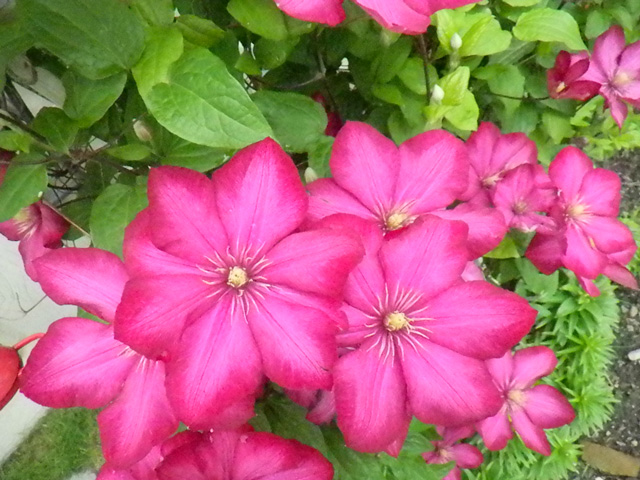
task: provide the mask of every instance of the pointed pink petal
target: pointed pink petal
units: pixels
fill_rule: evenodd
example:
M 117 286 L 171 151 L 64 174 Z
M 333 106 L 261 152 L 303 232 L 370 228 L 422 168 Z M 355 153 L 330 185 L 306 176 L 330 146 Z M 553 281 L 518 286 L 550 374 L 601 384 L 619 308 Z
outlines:
M 334 27 L 345 19 L 345 13 L 342 7 L 342 0 L 277 0 L 276 5 L 287 14 L 295 18 L 309 22 L 323 23 Z
M 227 231 L 232 250 L 253 247 L 253 251 L 260 249 L 264 252 L 299 226 L 305 217 L 308 206 L 308 198 L 293 161 L 274 140 L 268 138 L 249 146 L 236 153 L 230 161 L 212 175 L 212 179 L 216 189 L 216 200 L 220 216 Z
M 525 253 L 525 257 L 529 259 L 542 273 L 549 275 L 562 266 L 562 261 L 566 248 L 566 239 L 561 235 L 546 235 L 538 233 L 534 236 Z
M 513 434 L 507 413 L 503 409 L 495 415 L 482 420 L 476 424 L 478 432 L 482 438 L 484 443 L 489 450 L 496 451 L 504 449 L 511 438 L 513 438 Z
M 337 297 L 341 295 L 349 273 L 361 260 L 364 252 L 360 241 L 357 235 L 332 229 L 322 229 L 292 234 L 277 244 L 267 255 L 269 265 L 259 273 L 270 284 L 283 285 L 300 290 Z
M 575 417 L 575 413 L 571 405 L 565 397 L 556 389 L 548 385 L 538 385 L 526 392 L 526 396 L 525 411 L 532 422 L 536 425 L 543 428 L 557 428 L 572 422 Z
M 336 183 L 333 179 L 323 178 L 306 185 L 309 192 L 309 204 L 308 219 L 313 222 L 333 214 L 342 213 L 354 215 L 358 217 L 376 219 L 375 215 L 350 193 L 345 190 Z
M 149 210 L 152 238 L 156 246 L 166 252 L 193 262 L 200 262 L 214 251 L 224 252 L 228 244 L 226 235 L 217 213 L 213 184 L 205 175 L 185 168 L 164 166 L 150 170 L 148 185 Z
M 522 349 L 517 351 L 513 357 L 513 374 L 512 376 L 513 386 L 520 388 L 528 388 L 541 378 L 550 374 L 555 368 L 557 364 L 557 359 L 554 352 L 550 348 L 543 346 L 536 346 Z
M 224 461 L 228 455 L 224 447 L 215 448 L 217 446 L 206 443 L 206 440 L 203 439 L 177 448 L 167 455 L 156 469 L 158 480 L 209 480 L 212 478 L 224 478 L 225 471 L 231 468 L 231 461 Z M 209 476 L 213 473 L 218 476 Z M 232 449 L 229 455 L 233 455 Z
M 477 130 L 470 135 L 466 143 L 469 154 L 469 161 L 473 170 L 477 173 L 479 181 L 498 172 L 492 172 L 492 158 L 495 146 L 501 136 L 501 132 L 496 125 L 490 122 L 481 122 Z
M 429 301 L 427 315 L 431 319 L 423 323 L 430 331 L 429 340 L 466 356 L 483 359 L 501 356 L 520 341 L 534 324 L 537 312 L 529 306 L 528 302 L 517 294 L 501 289 L 482 280 L 455 285 Z
M 227 294 L 219 300 L 211 310 L 187 326 L 173 355 L 167 366 L 167 386 L 169 397 L 179 419 L 194 429 L 206 429 L 219 425 L 216 418 L 222 410 L 257 391 L 262 382 L 262 374 L 260 358 L 254 341 L 243 314 L 241 306 L 234 294 Z
M 407 5 L 405 0 L 355 0 L 355 3 L 362 8 L 384 27 L 394 32 L 412 35 L 420 34 L 425 32 L 430 23 L 430 19 L 428 15 L 421 14 Z
M 155 361 L 140 357 L 138 364 L 132 369 L 120 393 L 115 401 L 99 414 L 97 419 L 100 430 L 101 443 L 105 459 L 109 464 L 118 467 L 127 467 L 144 458 L 154 446 L 159 444 L 175 432 L 179 424 L 168 401 L 165 388 L 165 365 L 160 361 Z
M 66 304 L 77 305 L 89 312 L 107 321 L 113 321 L 116 309 L 120 302 L 125 283 L 128 279 L 124 265 L 117 256 L 109 252 L 92 248 L 66 248 L 52 251 L 35 262 L 41 285 L 46 294 L 59 304 Z
M 478 448 L 472 445 L 466 444 L 458 444 L 451 447 L 456 463 L 457 467 L 467 469 L 477 468 L 482 464 L 484 459 L 482 454 Z
M 606 100 L 606 103 L 610 110 L 612 117 L 621 130 L 628 113 L 628 108 L 626 104 L 616 94 L 616 93 L 603 88 L 602 90 L 602 94 Z
M 51 249 L 44 247 L 43 243 L 42 230 L 39 228 L 36 229 L 24 237 L 19 244 L 19 249 L 24 265 L 25 271 L 30 278 L 34 281 L 39 281 L 38 273 L 34 262 L 46 254 L 52 251 Z
M 513 373 L 513 355 L 511 351 L 507 351 L 502 357 L 489 359 L 485 363 L 492 377 L 494 382 L 501 391 L 507 390 L 510 386 Z
M 463 142 L 451 134 L 443 130 L 431 130 L 409 139 L 400 146 L 400 169 L 397 182 L 395 199 L 397 205 L 410 204 L 411 213 L 427 213 L 434 210 L 447 207 L 466 190 L 468 183 L 468 173 L 469 163 L 467 150 Z
M 431 342 L 422 341 L 417 347 L 407 344 L 403 346 L 404 357 L 401 361 L 407 385 L 407 394 L 413 413 L 421 422 L 447 426 L 471 423 L 496 413 L 503 402 L 491 379 L 484 362 L 464 356 Z
M 115 334 L 117 339 L 131 346 L 141 353 L 151 357 L 160 355 L 172 349 L 180 335 L 188 318 L 196 318 L 204 312 L 215 302 L 215 298 L 209 297 L 216 287 L 206 284 L 197 275 L 161 275 L 156 277 L 143 277 L 132 280 L 126 284 L 121 303 L 116 311 Z
M 165 252 L 157 248 L 153 243 L 151 231 L 153 220 L 148 208 L 140 212 L 125 230 L 123 253 L 127 270 L 132 277 L 139 276 L 152 276 L 168 274 L 201 273 L 192 262 Z
M 28 397 L 38 403 L 55 408 L 65 408 L 79 406 L 87 408 L 99 408 L 111 401 L 119 392 L 137 357 L 126 345 L 114 340 L 112 327 L 83 318 L 65 318 L 55 322 L 50 326 L 46 335 L 38 342 L 20 376 L 21 391 Z
M 588 212 L 597 215 L 614 217 L 618 215 L 619 209 L 621 184 L 619 176 L 613 171 L 601 168 L 597 168 L 588 172 L 583 179 L 580 191 L 581 196 L 584 202 L 588 207 Z
M 596 64 L 605 77 L 610 79 L 613 77 L 618 66 L 618 60 L 625 46 L 625 38 L 623 29 L 619 25 L 614 25 L 596 39 L 593 50 L 591 62 Z
M 427 214 L 396 237 L 384 244 L 379 252 L 387 283 L 391 291 L 401 291 L 412 290 L 421 294 L 426 298 L 436 295 L 459 280 L 468 260 L 468 252 L 466 248 L 466 240 L 467 226 L 461 222 L 443 220 Z
M 592 297 L 596 297 L 600 295 L 600 291 L 593 280 L 582 277 L 577 274 L 577 279 L 581 287 Z
M 591 279 L 595 279 L 604 269 L 608 262 L 606 256 L 595 248 L 595 244 L 587 235 L 585 231 L 575 224 L 569 224 L 566 230 L 566 235 L 567 243 L 566 252 L 563 258 L 563 263 L 565 267 L 571 270 L 578 275 Z
M 23 235 L 20 228 L 18 223 L 13 219 L 11 219 L 0 223 L 0 234 L 1 234 L 11 241 L 18 241 L 22 239 Z
M 371 211 L 379 215 L 388 213 L 392 205 L 395 187 L 400 166 L 398 150 L 394 143 L 372 127 L 366 124 L 358 122 L 347 122 L 336 137 L 330 162 L 331 169 L 335 182 L 353 195 Z
M 564 198 L 568 201 L 575 199 L 579 194 L 583 179 L 593 168 L 592 162 L 587 155 L 577 148 L 572 146 L 569 146 L 562 149 L 556 156 L 549 166 L 549 176 Z
M 332 383 L 330 370 L 337 356 L 335 338 L 337 326 L 331 318 L 321 311 L 288 301 L 276 288 L 259 297 L 255 297 L 255 304 L 249 307 L 248 317 L 249 325 L 260 351 L 265 373 L 269 379 L 286 388 L 301 389 L 330 388 Z
M 605 268 L 604 275 L 608 277 L 612 280 L 628 288 L 636 290 L 638 289 L 638 283 L 636 279 L 632 273 L 627 269 L 620 265 L 616 263 L 609 263 Z
M 524 410 L 519 410 L 511 412 L 513 427 L 514 429 L 519 435 L 526 447 L 543 455 L 548 456 L 551 454 L 551 448 L 543 429 L 532 422 Z
M 615 218 L 594 215 L 582 224 L 582 228 L 590 240 L 595 244 L 596 248 L 605 254 L 619 252 L 635 245 L 633 235 L 627 226 Z
M 435 430 L 443 437 L 443 441 L 445 444 L 452 445 L 460 440 L 468 438 L 472 436 L 476 432 L 475 425 L 470 424 L 454 427 L 439 427 Z
M 392 358 L 382 359 L 378 348 L 369 348 L 372 342 L 370 341 L 360 348 L 341 357 L 334 370 L 335 382 L 334 387 L 338 426 L 344 435 L 347 446 L 358 451 L 376 453 L 382 451 L 395 440 L 406 436 L 410 417 L 406 407 L 406 388 L 400 363 Z
M 638 79 L 637 75 L 640 71 L 640 42 L 637 41 L 626 46 L 619 57 L 618 66 L 619 71 L 635 74 L 635 79 Z M 637 82 L 631 82 L 633 83 L 637 86 Z
M 40 228 L 42 231 L 43 245 L 48 248 L 58 248 L 62 246 L 61 240 L 63 236 L 67 231 L 69 227 L 69 224 L 63 217 L 50 207 L 41 202 L 37 202 L 34 206 L 40 210 Z
M 383 233 L 377 224 L 370 220 L 361 218 L 350 214 L 334 214 L 324 218 L 313 225 L 313 229 L 333 229 L 354 234 L 360 239 L 364 247 L 366 255 L 376 255 L 382 245 L 384 237 Z

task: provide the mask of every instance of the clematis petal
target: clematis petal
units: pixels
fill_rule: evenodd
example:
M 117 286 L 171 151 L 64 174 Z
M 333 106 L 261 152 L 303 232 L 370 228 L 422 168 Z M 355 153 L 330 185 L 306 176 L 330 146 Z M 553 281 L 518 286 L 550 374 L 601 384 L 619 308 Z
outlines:
M 165 386 L 165 367 L 163 362 L 155 361 L 140 357 L 139 362 L 131 370 L 122 390 L 115 401 L 97 416 L 103 453 L 108 464 L 117 467 L 127 467 L 143 459 L 155 445 L 158 445 L 178 429 L 179 423 L 168 401 Z
M 504 449 L 511 438 L 513 438 L 513 434 L 507 413 L 503 408 L 502 410 L 495 415 L 479 421 L 476 425 L 478 432 L 482 438 L 484 443 L 489 450 L 496 451 Z
M 513 357 L 513 372 L 512 379 L 514 387 L 523 388 L 528 388 L 541 378 L 550 374 L 555 368 L 557 364 L 557 359 L 554 352 L 550 348 L 543 346 L 535 346 L 518 350 Z
M 215 298 L 208 296 L 212 293 L 213 287 L 204 283 L 201 278 L 195 275 L 161 275 L 152 277 L 141 277 L 130 281 L 126 284 L 121 303 L 116 312 L 115 335 L 117 339 L 131 346 L 141 353 L 153 357 L 171 350 L 180 336 L 189 316 L 197 317 L 205 311 L 215 302 Z
M 409 139 L 400 146 L 400 169 L 397 182 L 395 199 L 397 205 L 410 204 L 410 212 L 417 214 L 429 213 L 434 210 L 447 207 L 465 191 L 469 182 L 468 167 L 469 163 L 467 150 L 464 143 L 453 135 L 443 130 L 431 130 Z
M 196 263 L 204 260 L 205 256 L 212 255 L 213 251 L 224 252 L 228 244 L 227 237 L 217 212 L 213 186 L 210 180 L 203 174 L 182 167 L 160 167 L 151 170 L 148 183 L 149 211 L 151 218 L 151 231 L 154 244 L 163 251 Z
M 615 218 L 594 215 L 586 222 L 582 223 L 582 228 L 588 237 L 595 245 L 597 249 L 605 254 L 619 252 L 635 245 L 633 235 L 627 226 Z
M 535 386 L 526 392 L 526 396 L 525 411 L 532 422 L 536 425 L 545 429 L 550 428 L 557 428 L 572 422 L 576 416 L 571 404 L 556 388 L 544 384 Z
M 63 318 L 53 323 L 49 328 L 46 335 L 40 339 L 30 355 L 29 360 L 22 371 L 20 379 L 21 391 L 32 400 L 43 405 L 55 408 L 65 408 L 79 406 L 87 408 L 99 408 L 111 401 L 119 392 L 126 378 L 137 359 L 137 355 L 125 345 L 113 339 L 113 329 L 107 325 L 81 318 Z
M 169 398 L 179 419 L 194 429 L 206 429 L 220 426 L 217 417 L 220 412 L 237 401 L 250 395 L 258 390 L 262 382 L 262 372 L 260 359 L 255 343 L 243 314 L 242 307 L 234 295 L 228 294 L 220 299 L 213 308 L 186 327 L 171 359 L 167 365 L 167 386 Z M 224 429 L 238 425 L 222 425 Z
M 286 296 L 276 290 L 271 290 L 255 300 L 256 305 L 249 308 L 248 315 L 249 324 L 262 358 L 264 371 L 269 379 L 286 388 L 297 389 L 330 389 L 332 384 L 331 368 L 336 359 L 336 340 L 337 324 L 325 312 L 296 303 L 289 302 Z
M 50 207 L 41 202 L 37 202 L 34 206 L 40 210 L 40 225 L 39 227 L 42 231 L 43 245 L 48 248 L 58 248 L 62 246 L 61 240 L 63 236 L 69 228 L 69 223 L 63 217 Z
M 330 215 L 344 213 L 367 219 L 376 219 L 375 215 L 350 193 L 345 190 L 336 183 L 333 179 L 323 178 L 306 185 L 309 192 L 309 202 L 308 219 L 313 222 L 317 221 Z
M 52 250 L 44 247 L 43 243 L 42 230 L 37 227 L 34 231 L 27 235 L 20 241 L 18 249 L 23 261 L 25 271 L 31 280 L 38 282 L 39 280 L 38 273 L 34 263 L 34 262 Z
M 566 252 L 563 258 L 563 263 L 565 267 L 571 270 L 578 275 L 591 279 L 596 278 L 604 269 L 608 262 L 606 256 L 595 248 L 595 242 L 588 237 L 585 231 L 578 226 L 571 224 L 566 228 L 566 235 L 567 245 Z
M 628 114 L 628 107 L 615 93 L 610 91 L 606 89 L 602 89 L 601 92 L 606 100 L 606 105 L 609 107 L 612 117 L 620 129 L 622 127 L 626 118 Z
M 430 319 L 423 324 L 430 330 L 429 340 L 466 356 L 482 359 L 499 357 L 519 342 L 534 324 L 537 312 L 529 306 L 528 302 L 517 294 L 502 289 L 483 281 L 474 281 L 453 286 L 430 301 L 427 313 Z
M 404 0 L 408 5 L 415 10 L 425 15 L 431 15 L 436 12 L 443 9 L 453 9 L 476 2 L 479 0 L 430 0 L 426 1 L 422 0 Z
M 463 468 L 467 469 L 478 468 L 482 463 L 484 459 L 482 454 L 478 448 L 472 445 L 461 443 L 462 444 L 453 445 L 451 448 L 455 458 L 456 464 L 459 468 Z
M 338 426 L 344 435 L 347 446 L 358 451 L 376 453 L 384 450 L 397 439 L 403 441 L 406 436 L 411 416 L 407 410 L 406 387 L 400 362 L 391 358 L 382 358 L 378 347 L 372 348 L 373 340 L 356 350 L 345 355 L 339 359 L 334 370 L 334 388 Z
M 387 283 L 391 291 L 402 291 L 411 290 L 421 293 L 424 298 L 435 296 L 459 280 L 468 260 L 466 241 L 467 226 L 463 222 L 443 220 L 427 214 L 415 222 L 412 226 L 384 244 L 380 251 L 380 257 Z
M 629 270 L 622 266 L 616 263 L 609 263 L 605 268 L 603 273 L 612 280 L 628 288 L 634 289 L 638 290 L 638 283 L 633 274 Z
M 109 252 L 93 248 L 66 248 L 51 251 L 46 255 L 36 260 L 34 264 L 39 276 L 41 286 L 47 295 L 60 304 L 68 304 L 77 305 L 89 312 L 101 318 L 110 322 L 114 320 L 116 309 L 120 302 L 123 290 L 128 278 L 124 265 L 117 256 Z
M 623 29 L 619 25 L 614 25 L 596 39 L 591 59 L 591 63 L 596 65 L 603 75 L 605 79 L 611 79 L 615 73 L 618 66 L 618 60 L 625 47 L 625 38 Z M 586 77 L 590 76 L 587 73 Z
M 593 168 L 592 162 L 587 155 L 577 148 L 569 145 L 561 150 L 550 164 L 548 173 L 554 185 L 560 190 L 563 197 L 568 201 L 575 199 L 579 194 L 583 179 Z
M 455 426 L 474 422 L 495 414 L 503 403 L 483 362 L 479 360 L 464 356 L 431 342 L 423 341 L 414 349 L 412 345 L 405 345 L 403 349 L 404 356 L 401 361 L 406 382 L 408 398 L 413 413 L 421 422 L 446 426 Z
M 165 252 L 156 247 L 153 243 L 151 232 L 153 220 L 150 210 L 144 208 L 126 228 L 123 246 L 123 254 L 127 271 L 132 277 L 143 276 L 152 276 L 169 274 L 199 274 L 200 272 L 192 262 Z
M 354 2 L 362 8 L 384 27 L 392 31 L 399 33 L 413 35 L 424 33 L 430 24 L 430 17 L 420 13 L 407 5 L 406 0 L 357 0 Z
M 300 290 L 337 297 L 341 295 L 349 273 L 361 261 L 364 251 L 358 236 L 333 229 L 321 229 L 292 234 L 277 244 L 267 255 L 269 265 L 259 273 L 265 278 L 267 283 L 284 285 Z
M 485 364 L 492 377 L 494 382 L 498 388 L 502 391 L 508 390 L 510 386 L 513 373 L 513 356 L 510 350 L 503 355 L 503 356 L 486 360 Z
M 589 213 L 597 215 L 614 217 L 618 215 L 619 211 L 621 184 L 619 176 L 613 171 L 601 168 L 595 168 L 587 173 L 584 177 L 580 190 L 581 197 L 588 208 Z
M 295 18 L 309 22 L 323 23 L 334 27 L 345 19 L 345 13 L 342 7 L 342 0 L 276 0 L 276 5 L 287 14 Z
M 274 140 L 268 138 L 249 146 L 236 153 L 233 159 L 213 174 L 212 179 L 216 189 L 216 201 L 220 215 L 228 234 L 232 250 L 245 249 L 249 251 L 267 251 L 276 243 L 294 230 L 302 223 L 308 209 L 308 198 L 293 161 Z
M 566 248 L 566 239 L 561 235 L 546 235 L 538 233 L 534 236 L 525 253 L 525 257 L 531 261 L 542 273 L 549 275 L 562 266 L 562 261 Z
M 526 447 L 543 455 L 548 456 L 551 454 L 551 448 L 543 429 L 533 423 L 524 410 L 516 410 L 511 413 L 513 427 L 522 440 Z

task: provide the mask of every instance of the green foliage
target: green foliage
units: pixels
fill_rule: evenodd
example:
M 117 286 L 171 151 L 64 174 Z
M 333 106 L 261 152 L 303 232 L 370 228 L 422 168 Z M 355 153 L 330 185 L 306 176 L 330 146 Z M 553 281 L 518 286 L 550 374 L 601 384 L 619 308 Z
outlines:
M 42 161 L 42 157 L 36 154 L 24 154 L 16 157 L 7 170 L 3 181 L 0 187 L 0 222 L 8 220 L 15 216 L 23 207 L 33 203 L 39 199 L 42 194 L 47 188 L 47 171 L 46 167 Z

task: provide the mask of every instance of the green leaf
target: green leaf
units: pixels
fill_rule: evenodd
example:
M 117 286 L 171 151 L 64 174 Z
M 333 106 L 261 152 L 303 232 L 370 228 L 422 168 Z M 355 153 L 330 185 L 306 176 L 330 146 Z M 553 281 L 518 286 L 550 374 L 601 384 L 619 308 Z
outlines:
M 419 95 L 426 95 L 427 90 L 426 87 L 425 73 L 423 59 L 416 57 L 411 57 L 406 60 L 406 62 L 398 73 L 398 76 L 401 80 L 410 90 Z
M 105 150 L 105 153 L 115 158 L 126 161 L 141 161 L 149 157 L 152 152 L 150 148 L 143 144 L 127 144 L 129 145 L 124 145 L 112 147 Z
M 23 208 L 37 201 L 47 188 L 48 180 L 46 167 L 44 163 L 36 163 L 43 159 L 40 155 L 32 154 L 23 154 L 14 158 L 10 164 L 7 170 L 3 181 L 0 185 L 0 223 L 12 218 Z
M 124 2 L 116 0 L 52 0 L 21 0 L 18 5 L 26 15 L 36 44 L 48 50 L 88 78 L 98 79 L 109 76 L 131 67 L 138 59 L 142 52 L 145 34 L 142 23 L 134 12 L 130 10 Z
M 442 105 L 456 106 L 461 104 L 465 96 L 465 91 L 467 93 L 470 74 L 470 69 L 464 66 L 460 66 L 454 71 L 448 74 L 438 81 L 438 85 L 442 88 L 445 94 L 442 101 Z
M 403 36 L 384 50 L 376 57 L 371 66 L 374 80 L 379 83 L 386 83 L 392 80 L 401 69 L 411 53 L 412 47 L 412 42 L 411 37 Z
M 499 245 L 491 251 L 483 256 L 498 259 L 517 258 L 521 257 L 520 256 L 516 243 L 513 238 L 507 235 L 503 239 Z
M 122 246 L 125 228 L 133 219 L 137 213 L 147 206 L 146 190 L 144 186 L 132 186 L 120 184 L 109 185 L 96 199 L 91 212 L 90 227 L 92 242 L 95 247 L 105 249 L 122 257 Z
M 524 93 L 525 78 L 517 66 L 513 65 L 494 64 L 476 69 L 473 73 L 474 77 L 487 81 L 489 88 L 492 93 L 517 97 L 521 97 Z
M 177 28 L 182 32 L 184 39 L 194 44 L 202 47 L 209 48 L 219 42 L 224 37 L 225 32 L 212 21 L 193 15 L 186 14 L 178 17 L 176 24 Z
M 141 93 L 143 99 L 150 112 L 162 126 L 174 134 L 191 142 L 213 147 L 234 149 L 241 148 L 273 134 L 269 125 L 240 83 L 227 70 L 224 62 L 205 49 L 194 48 L 183 55 L 169 70 L 167 81 L 153 86 L 147 94 Z
M 255 93 L 252 98 L 273 129 L 276 138 L 281 144 L 285 150 L 298 153 L 307 151 L 310 145 L 314 143 L 323 136 L 327 125 L 327 116 L 323 107 L 311 98 L 301 94 L 290 92 L 278 92 L 262 90 Z
M 10 23 L 4 23 L 0 24 L 0 65 L 4 65 L 18 55 L 27 51 L 33 45 L 33 40 L 22 18 L 18 18 Z
M 501 0 L 505 3 L 511 6 L 516 7 L 526 7 L 535 5 L 541 1 L 542 0 Z
M 226 10 L 243 26 L 250 31 L 263 37 L 273 40 L 284 40 L 288 35 L 288 31 L 284 14 L 277 7 L 273 0 L 230 0 Z
M 168 25 L 173 23 L 175 11 L 174 12 L 173 0 L 131 0 L 130 6 L 149 26 L 160 25 Z
M 321 138 L 313 145 L 309 148 L 308 163 L 311 168 L 315 171 L 320 178 L 326 178 L 331 176 L 331 172 L 329 162 L 334 141 L 334 137 L 325 136 Z
M 524 13 L 519 17 L 517 22 L 513 29 L 514 36 L 520 40 L 529 41 L 558 42 L 562 43 L 572 50 L 586 50 L 587 48 L 581 37 L 577 22 L 570 14 L 564 11 L 546 8 L 532 10 Z
M 150 30 L 142 57 L 137 64 L 133 67 L 132 72 L 139 90 L 141 96 L 147 95 L 151 90 L 153 86 L 159 83 L 168 82 L 170 66 L 182 56 L 184 48 L 183 36 L 178 29 L 169 27 L 163 27 Z
M 298 37 L 290 37 L 281 41 L 270 40 L 265 38 L 261 38 L 256 42 L 254 50 L 255 59 L 256 59 L 262 68 L 271 70 L 283 65 L 301 39 Z
M 33 130 L 46 138 L 50 145 L 60 152 L 68 153 L 69 148 L 72 144 L 78 132 L 78 125 L 66 115 L 64 111 L 58 108 L 50 107 L 46 107 L 39 111 L 33 122 L 32 126 Z
M 124 72 L 98 80 L 93 80 L 70 71 L 63 76 L 63 81 L 66 91 L 66 97 L 64 105 L 64 112 L 82 128 L 89 127 L 102 118 L 121 94 L 126 83 L 127 76 Z
M 612 18 L 603 9 L 596 8 L 588 14 L 584 32 L 586 38 L 591 39 L 596 38 L 607 30 L 612 25 Z
M 461 104 L 450 109 L 444 114 L 444 118 L 448 121 L 455 127 L 460 130 L 467 131 L 474 131 L 478 128 L 479 109 L 474 96 L 469 90 L 465 90 Z
M 261 69 L 258 63 L 251 53 L 247 50 L 242 53 L 235 64 L 234 68 L 239 71 L 248 75 L 252 75 L 261 76 Z
M 32 144 L 32 140 L 31 136 L 24 132 L 4 129 L 0 131 L 0 148 L 5 150 L 16 151 L 29 152 Z
M 548 134 L 553 140 L 557 144 L 561 143 L 563 139 L 572 137 L 574 133 L 574 130 L 571 124 L 571 118 L 563 115 L 555 111 L 547 109 L 542 115 L 542 122 L 545 129 Z
M 336 427 L 327 426 L 321 428 L 328 451 L 326 456 L 333 465 L 335 472 L 335 478 L 341 480 L 384 479 L 383 473 L 384 469 L 382 463 L 378 461 L 374 455 L 360 453 L 346 447 L 341 433 Z
M 509 46 L 512 38 L 510 33 L 502 30 L 498 21 L 490 15 L 486 15 L 475 22 L 462 37 L 462 45 L 457 53 L 462 57 L 473 56 L 485 56 L 494 54 L 506 50 Z

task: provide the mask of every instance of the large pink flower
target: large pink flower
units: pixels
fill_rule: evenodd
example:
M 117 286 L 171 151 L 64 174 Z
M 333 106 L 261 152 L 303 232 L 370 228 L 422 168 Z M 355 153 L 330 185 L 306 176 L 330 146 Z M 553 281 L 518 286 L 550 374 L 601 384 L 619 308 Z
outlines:
M 625 38 L 623 29 L 619 25 L 614 25 L 596 39 L 589 69 L 581 79 L 595 82 L 600 85 L 600 93 L 606 100 L 612 116 L 617 124 L 621 127 L 627 115 L 627 107 L 626 102 L 636 107 L 640 107 L 640 41 L 636 42 L 625 47 Z
M 263 384 L 264 375 L 285 388 L 300 389 L 330 388 L 332 384 L 331 368 L 336 358 L 335 334 L 340 318 L 338 314 L 339 298 L 348 274 L 362 257 L 362 248 L 356 236 L 328 229 L 294 233 L 306 215 L 308 200 L 295 165 L 273 140 L 268 139 L 243 149 L 210 178 L 188 169 L 165 167 L 152 170 L 149 179 L 149 208 L 140 214 L 126 232 L 124 251 L 127 267 L 134 278 L 126 285 L 115 328 L 116 338 L 149 355 L 171 354 L 167 369 L 167 385 L 170 399 L 180 419 L 194 428 L 210 428 L 222 411 L 254 393 Z
M 469 225 L 470 231 L 469 235 L 475 257 L 482 255 L 498 245 L 506 230 L 502 216 L 494 210 L 486 208 L 480 209 L 462 205 L 452 210 L 444 210 L 450 205 L 466 190 L 468 181 L 468 156 L 464 143 L 449 133 L 442 130 L 428 131 L 405 142 L 399 147 L 368 124 L 348 121 L 336 137 L 330 161 L 333 178 L 318 180 L 307 185 L 310 194 L 309 219 L 312 223 L 329 215 L 340 213 L 352 214 L 374 223 L 386 234 L 393 234 L 409 225 L 422 215 L 429 213 L 451 219 L 460 219 Z
M 539 233 L 533 238 L 526 255 L 541 272 L 548 274 L 563 266 L 573 271 L 590 294 L 597 295 L 598 291 L 593 281 L 600 273 L 629 288 L 637 288 L 637 281 L 624 266 L 633 258 L 636 248 L 632 233 L 623 223 L 617 220 L 620 200 L 620 179 L 613 171 L 593 167 L 592 161 L 576 147 L 566 147 L 558 154 L 549 167 L 550 178 L 559 191 L 558 203 L 551 213 L 559 227 L 558 233 L 552 235 Z
M 564 396 L 556 389 L 548 385 L 534 385 L 538 380 L 552 372 L 557 364 L 557 360 L 552 350 L 546 347 L 540 346 L 519 350 L 513 355 L 508 351 L 502 358 L 488 360 L 487 364 L 496 385 L 502 394 L 504 401 L 503 406 L 497 414 L 478 423 L 477 428 L 489 450 L 499 450 L 504 448 L 513 435 L 511 427 L 518 433 L 527 447 L 544 455 L 550 455 L 551 449 L 543 429 L 556 428 L 571 423 L 575 416 L 574 410 Z
M 466 238 L 467 228 L 464 223 L 426 216 L 390 240 L 383 241 L 379 230 L 356 218 L 346 215 L 326 219 L 325 223 L 340 228 L 357 229 L 363 236 L 367 254 L 349 277 L 345 291 L 345 311 L 350 325 L 338 337 L 339 345 L 351 349 L 337 362 L 334 373 L 334 389 L 338 425 L 344 434 L 347 446 L 364 452 L 397 451 L 403 442 L 412 414 L 423 422 L 447 426 L 465 424 L 495 413 L 502 403 L 482 360 L 501 356 L 524 336 L 533 324 L 536 312 L 520 297 L 483 281 L 463 282 L 460 277 L 467 264 Z
M 566 51 L 562 51 L 557 55 L 553 69 L 547 70 L 547 85 L 550 97 L 557 99 L 568 98 L 584 101 L 590 99 L 598 93 L 601 85 L 597 82 L 586 80 L 582 78 L 589 68 L 590 61 L 587 50 L 572 54 Z
M 442 440 L 432 442 L 434 447 L 433 451 L 423 453 L 422 456 L 427 464 L 444 464 L 454 461 L 456 466 L 441 480 L 461 480 L 462 476 L 461 469 L 468 469 L 477 468 L 483 463 L 483 455 L 477 447 L 464 443 L 459 443 L 460 440 L 470 437 L 475 431 L 473 427 L 468 426 L 448 428 L 438 427 L 438 433 L 442 436 Z
M 169 404 L 165 389 L 165 364 L 161 361 L 153 360 L 140 355 L 113 337 L 113 326 L 82 318 L 64 318 L 53 323 L 46 334 L 34 348 L 20 376 L 20 389 L 26 396 L 43 405 L 56 408 L 78 407 L 97 408 L 107 406 L 98 416 L 102 447 L 107 462 L 113 465 L 124 466 L 137 462 L 155 445 L 171 435 L 178 428 L 178 421 Z M 97 249 L 66 248 L 51 252 L 34 262 L 43 289 L 56 303 L 76 305 L 108 322 L 113 322 L 127 277 L 124 265 L 114 254 Z

